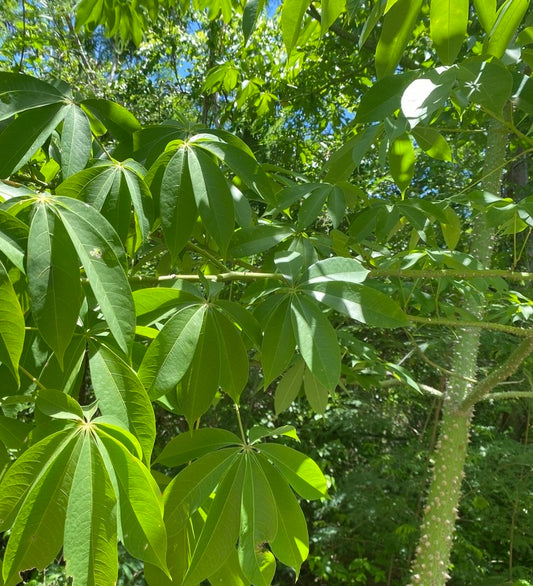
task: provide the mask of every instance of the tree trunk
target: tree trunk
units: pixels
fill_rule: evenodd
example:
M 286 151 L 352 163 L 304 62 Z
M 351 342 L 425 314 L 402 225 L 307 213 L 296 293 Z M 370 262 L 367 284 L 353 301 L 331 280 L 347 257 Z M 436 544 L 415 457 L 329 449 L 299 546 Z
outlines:
M 411 575 L 411 584 L 425 586 L 444 586 L 449 578 L 448 570 L 464 472 L 473 408 L 464 408 L 463 403 L 473 390 L 476 374 L 480 332 L 479 328 L 464 328 L 458 332 L 452 360 L 452 370 L 455 374 L 449 378 L 443 403 L 443 414 L 433 460 L 433 474 L 419 540 Z M 483 189 L 499 196 L 501 183 L 500 166 L 506 155 L 506 131 L 500 123 L 494 121 L 489 124 L 487 140 Z M 471 244 L 471 253 L 485 268 L 489 268 L 492 254 L 493 236 L 492 230 L 486 225 L 485 216 L 481 211 L 474 220 Z M 465 293 L 463 307 L 478 318 L 482 317 L 484 309 L 484 298 L 474 290 Z

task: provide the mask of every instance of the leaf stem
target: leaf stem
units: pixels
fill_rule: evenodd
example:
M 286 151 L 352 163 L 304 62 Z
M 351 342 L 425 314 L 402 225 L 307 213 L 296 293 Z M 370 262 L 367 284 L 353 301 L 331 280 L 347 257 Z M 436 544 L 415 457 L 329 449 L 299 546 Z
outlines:
M 21 365 L 19 363 L 19 370 L 25 375 L 42 390 L 46 390 L 46 387 L 34 376 Z
M 241 437 L 243 441 L 244 444 L 248 444 L 241 419 L 239 406 L 235 403 L 234 405 L 239 426 Z

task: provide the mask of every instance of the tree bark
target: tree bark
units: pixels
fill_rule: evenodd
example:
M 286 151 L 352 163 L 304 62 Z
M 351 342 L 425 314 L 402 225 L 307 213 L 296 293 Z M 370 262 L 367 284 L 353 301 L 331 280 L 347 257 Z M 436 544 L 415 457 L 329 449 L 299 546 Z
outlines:
M 473 406 L 464 407 L 473 389 L 476 376 L 480 333 L 480 328 L 464 328 L 458 331 L 451 366 L 454 375 L 449 377 L 446 388 L 438 440 L 433 459 L 433 472 L 418 545 L 411 575 L 411 585 L 444 586 L 450 577 L 448 571 L 459 504 L 473 410 Z M 500 123 L 491 120 L 488 127 L 483 189 L 496 195 L 500 194 L 502 173 L 499 168 L 506 155 L 506 131 Z M 471 253 L 486 269 L 490 268 L 494 236 L 482 212 L 474 218 L 471 241 Z M 482 318 L 484 310 L 484 298 L 472 287 L 465 295 L 463 307 L 478 319 Z

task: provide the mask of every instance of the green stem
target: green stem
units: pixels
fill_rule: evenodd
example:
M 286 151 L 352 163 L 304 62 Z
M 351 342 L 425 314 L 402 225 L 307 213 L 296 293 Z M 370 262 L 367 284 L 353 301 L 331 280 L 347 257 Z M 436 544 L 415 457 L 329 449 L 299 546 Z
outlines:
M 248 444 L 241 419 L 239 406 L 235 403 L 235 409 L 242 440 L 244 444 Z
M 464 330 L 465 328 L 472 329 L 499 331 L 505 332 L 513 335 L 529 337 L 531 336 L 531 328 L 526 329 L 514 326 L 510 326 L 503 324 L 480 321 L 459 321 L 442 318 L 429 318 L 418 316 L 406 315 L 407 319 L 412 322 L 430 326 L 440 325 L 461 330 Z

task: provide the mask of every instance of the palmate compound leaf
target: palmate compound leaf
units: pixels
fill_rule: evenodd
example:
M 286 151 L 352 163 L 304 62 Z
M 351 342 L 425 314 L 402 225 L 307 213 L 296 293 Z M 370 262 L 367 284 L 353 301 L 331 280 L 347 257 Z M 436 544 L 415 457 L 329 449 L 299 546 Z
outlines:
M 72 426 L 43 439 L 32 446 L 16 461 L 5 475 L 0 486 L 0 530 L 12 528 L 4 559 L 3 574 L 6 585 L 13 586 L 19 583 L 18 572 L 33 567 L 44 569 L 56 556 L 63 542 L 68 572 L 74 576 L 75 583 L 108 586 L 116 583 L 117 565 L 117 519 L 115 515 L 115 503 L 119 500 L 122 534 L 125 545 L 133 555 L 156 564 L 166 572 L 165 555 L 166 535 L 162 517 L 162 506 L 160 494 L 150 473 L 132 452 L 139 453 L 140 449 L 134 437 L 125 430 L 108 424 L 75 422 Z M 60 409 L 54 416 L 62 418 L 65 411 Z M 77 413 L 70 413 L 70 417 L 78 418 Z
M 28 285 L 33 317 L 41 335 L 45 341 L 55 353 L 61 367 L 63 363 L 63 356 L 73 336 L 82 300 L 79 260 L 68 234 L 54 209 L 44 200 L 36 204 L 29 232 L 27 265 Z
M 135 333 L 135 315 L 130 286 L 125 272 L 126 260 L 122 245 L 115 231 L 102 215 L 89 205 L 69 197 L 58 196 L 54 198 L 56 209 L 80 259 L 92 290 L 113 336 L 124 353 L 128 355 Z
M 92 342 L 89 345 L 89 360 L 92 384 L 102 414 L 114 417 L 127 429 L 136 436 L 142 448 L 145 462 L 149 464 L 156 433 L 154 413 L 149 396 L 134 370 L 119 356 L 111 349 L 105 345 Z
M 7 366 L 18 385 L 20 382 L 18 368 L 23 349 L 25 333 L 25 323 L 23 314 L 14 289 L 4 265 L 0 262 L 0 361 Z

